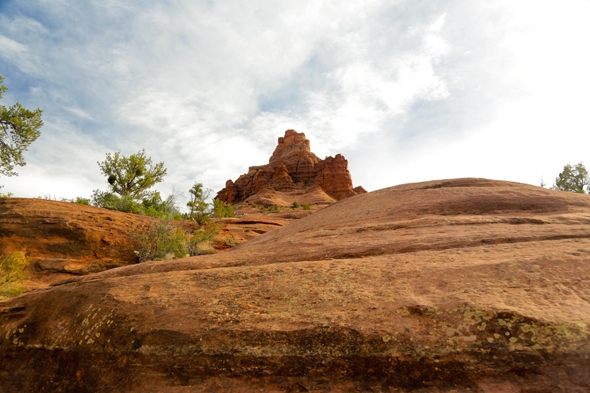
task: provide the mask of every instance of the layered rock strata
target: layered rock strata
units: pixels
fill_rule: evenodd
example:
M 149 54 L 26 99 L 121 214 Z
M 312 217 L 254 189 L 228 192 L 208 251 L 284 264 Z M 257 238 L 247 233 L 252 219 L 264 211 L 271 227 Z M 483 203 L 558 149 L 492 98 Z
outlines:
M 402 185 L 346 199 L 224 253 L 181 260 L 133 265 L 74 279 L 51 288 L 30 292 L 0 305 L 0 389 L 7 392 L 68 391 L 82 392 L 303 391 L 334 392 L 383 391 L 435 393 L 446 392 L 587 392 L 590 381 L 590 197 L 520 184 L 479 179 L 459 179 Z
M 341 154 L 321 160 L 310 150 L 310 141 L 306 138 L 304 133 L 299 133 L 294 130 L 287 130 L 284 137 L 278 137 L 278 144 L 269 160 L 267 165 L 250 167 L 247 173 L 240 176 L 234 183 L 231 179 L 226 182 L 226 187 L 217 194 L 217 198 L 231 204 L 241 201 L 266 189 L 287 190 L 312 186 L 321 187 L 323 191 L 336 200 L 342 199 L 366 192 L 362 187 L 353 188 L 347 160 Z

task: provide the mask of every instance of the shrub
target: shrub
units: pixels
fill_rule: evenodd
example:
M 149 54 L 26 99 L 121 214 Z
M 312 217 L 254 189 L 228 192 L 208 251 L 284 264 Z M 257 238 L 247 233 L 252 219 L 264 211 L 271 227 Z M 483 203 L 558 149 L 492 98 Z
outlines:
M 291 207 L 294 209 L 298 208 L 299 206 L 298 202 L 295 201 L 293 202 Z
M 214 225 L 209 225 L 195 231 L 191 234 L 188 235 L 188 240 L 189 254 L 192 256 L 207 254 L 210 254 L 214 252 L 214 250 L 211 243 L 215 236 L 220 230 L 220 226 Z
M 143 225 L 132 233 L 132 239 L 140 262 L 156 260 L 166 260 L 213 253 L 213 249 L 210 244 L 214 237 L 220 230 L 218 226 L 212 225 L 199 229 L 191 233 L 186 231 L 180 226 L 174 225 L 172 221 L 168 220 L 153 220 L 148 223 Z
M 139 214 L 143 214 L 155 218 L 177 220 L 181 220 L 182 216 L 179 211 L 175 203 L 175 198 L 174 194 L 170 195 L 166 200 L 162 200 L 161 196 L 159 192 L 155 192 L 146 197 L 139 202 L 130 197 L 125 197 L 109 192 L 103 192 L 99 190 L 94 190 L 91 201 L 93 206 L 130 213 Z
M 85 205 L 90 205 L 90 200 L 86 198 L 80 197 L 76 197 L 74 201 L 73 202 L 78 204 Z
M 228 236 L 230 235 L 226 235 L 226 245 L 229 247 L 234 247 L 238 245 L 238 242 L 234 235 Z
M 230 205 L 223 201 L 219 199 L 215 199 L 214 201 L 213 210 L 213 214 L 214 216 L 219 218 L 230 217 L 235 217 L 235 212 L 233 206 Z
M 140 262 L 153 260 L 172 259 L 170 256 L 180 258 L 188 255 L 188 249 L 186 236 L 182 228 L 174 226 L 169 220 L 150 220 L 147 224 L 142 226 L 141 230 L 137 229 L 132 233 L 132 237 L 138 256 Z
M 15 252 L 5 256 L 0 259 L 0 296 L 12 297 L 20 294 L 26 292 L 26 288 L 25 288 L 19 284 L 28 278 L 28 274 L 25 268 L 28 266 L 29 262 L 24 253 L 20 252 Z
M 304 204 L 303 207 L 304 210 L 311 210 L 312 204 Z

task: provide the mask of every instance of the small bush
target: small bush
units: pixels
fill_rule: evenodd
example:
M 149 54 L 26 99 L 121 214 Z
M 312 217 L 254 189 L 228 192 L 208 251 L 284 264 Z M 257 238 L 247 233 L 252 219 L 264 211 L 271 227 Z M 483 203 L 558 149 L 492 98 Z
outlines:
M 0 259 L 0 296 L 12 297 L 20 294 L 26 292 L 26 288 L 20 285 L 25 280 L 29 278 L 26 268 L 28 266 L 29 262 L 24 253 L 20 252 L 15 252 L 5 256 Z
M 193 232 L 192 234 L 188 235 L 188 240 L 189 254 L 192 256 L 210 254 L 214 252 L 214 250 L 211 244 L 215 236 L 220 230 L 220 226 L 214 225 L 209 225 Z
M 211 242 L 220 229 L 217 225 L 211 225 L 197 230 L 191 233 L 186 231 L 181 227 L 173 224 L 171 220 L 155 220 L 137 229 L 132 233 L 132 237 L 138 258 L 139 262 L 158 260 L 165 260 L 214 253 Z
M 74 203 L 80 204 L 83 205 L 90 205 L 90 200 L 86 198 L 80 197 L 76 197 L 74 201 Z
M 173 226 L 170 221 L 162 220 L 155 220 L 149 222 L 140 229 L 136 229 L 132 234 L 132 238 L 138 255 L 139 262 L 155 260 L 171 259 L 170 254 L 174 257 L 181 258 L 188 255 L 188 249 L 186 236 L 182 228 Z
M 303 207 L 304 210 L 311 210 L 312 204 L 304 204 Z
M 221 200 L 217 199 L 214 200 L 213 211 L 213 215 L 216 217 L 220 218 L 231 217 L 235 217 L 235 212 L 233 206 L 232 206 Z
M 234 235 L 228 236 L 230 235 L 226 235 L 226 245 L 229 247 L 234 247 L 238 245 L 238 242 Z
M 293 202 L 291 207 L 294 209 L 298 208 L 299 206 L 298 202 L 295 201 Z

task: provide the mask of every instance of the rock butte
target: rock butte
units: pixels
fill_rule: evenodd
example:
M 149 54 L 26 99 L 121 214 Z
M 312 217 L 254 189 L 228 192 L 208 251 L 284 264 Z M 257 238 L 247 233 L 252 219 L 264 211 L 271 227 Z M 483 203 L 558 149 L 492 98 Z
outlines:
M 341 154 L 321 160 L 310 150 L 310 141 L 306 138 L 304 133 L 299 133 L 294 130 L 286 130 L 284 137 L 278 137 L 278 144 L 269 160 L 267 165 L 249 167 L 248 173 L 241 175 L 234 183 L 231 179 L 226 182 L 226 187 L 217 193 L 217 198 L 231 204 L 246 200 L 251 203 L 274 204 L 290 206 L 293 201 L 300 203 L 307 203 L 310 198 L 316 200 L 312 203 L 329 203 L 367 192 L 360 186 L 353 188 L 347 160 Z M 267 197 L 251 198 L 256 195 L 267 193 L 268 190 L 274 190 L 272 198 L 266 202 Z M 307 189 L 311 189 L 306 192 L 293 192 Z
M 345 199 L 281 228 L 271 231 L 224 253 L 172 261 L 133 265 L 84 276 L 21 295 L 0 305 L 0 385 L 5 392 L 96 392 L 291 391 L 550 392 L 587 392 L 590 379 L 590 197 L 521 184 L 481 179 L 455 179 L 397 186 Z

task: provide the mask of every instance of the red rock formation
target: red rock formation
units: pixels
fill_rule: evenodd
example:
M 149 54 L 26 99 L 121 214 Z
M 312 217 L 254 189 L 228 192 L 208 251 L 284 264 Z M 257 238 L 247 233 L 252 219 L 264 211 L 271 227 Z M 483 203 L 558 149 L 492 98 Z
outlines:
M 397 186 L 350 198 L 245 243 L 229 252 L 171 261 L 142 263 L 82 277 L 41 290 L 33 291 L 0 304 L 0 392 L 215 392 L 292 391 L 339 392 L 380 391 L 435 393 L 447 392 L 542 393 L 588 392 L 590 383 L 590 199 L 587 195 L 549 190 L 528 185 L 480 179 L 455 179 Z
M 350 174 L 347 167 L 348 163 L 344 157 L 339 154 L 334 157 L 328 157 L 324 160 L 319 159 L 315 154 L 310 151 L 310 141 L 306 138 L 304 133 L 299 133 L 294 130 L 287 130 L 284 137 L 278 137 L 278 144 L 269 160 L 267 165 L 250 167 L 248 173 L 240 176 L 235 182 L 228 180 L 225 188 L 218 193 L 217 198 L 231 204 L 238 202 L 258 193 L 262 190 L 269 188 L 280 190 L 288 190 L 305 187 L 314 184 L 321 187 L 328 195 L 338 200 L 366 192 L 362 187 L 353 188 Z

